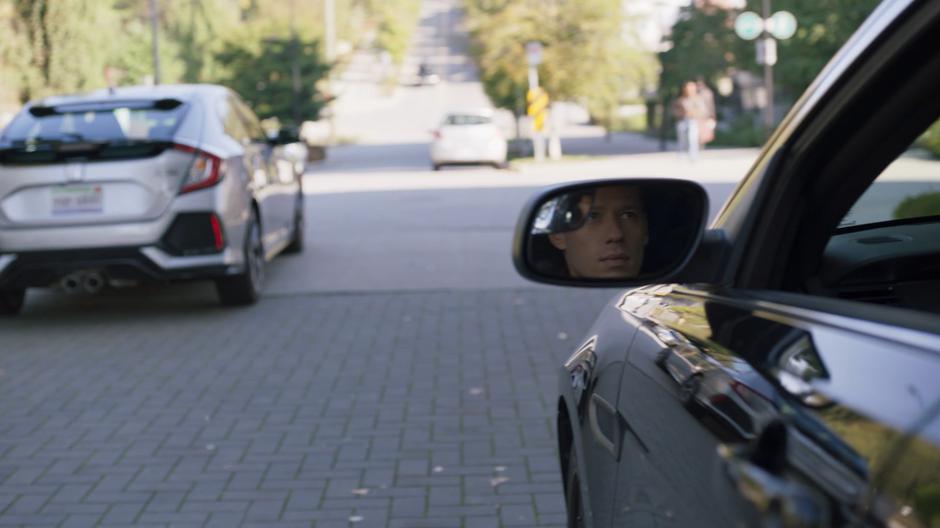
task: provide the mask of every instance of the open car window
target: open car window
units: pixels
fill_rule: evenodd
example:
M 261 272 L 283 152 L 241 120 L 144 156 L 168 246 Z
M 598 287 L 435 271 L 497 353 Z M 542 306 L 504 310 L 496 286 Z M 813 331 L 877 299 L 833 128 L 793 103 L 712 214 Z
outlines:
M 940 119 L 930 127 L 877 177 L 841 221 L 837 230 L 827 244 L 820 278 L 824 287 L 840 298 L 919 310 L 932 313 L 940 313 L 940 200 Z
M 898 158 L 884 170 L 860 198 L 839 224 L 839 229 L 856 228 L 887 222 L 931 217 L 940 215 L 940 119 L 926 131 Z

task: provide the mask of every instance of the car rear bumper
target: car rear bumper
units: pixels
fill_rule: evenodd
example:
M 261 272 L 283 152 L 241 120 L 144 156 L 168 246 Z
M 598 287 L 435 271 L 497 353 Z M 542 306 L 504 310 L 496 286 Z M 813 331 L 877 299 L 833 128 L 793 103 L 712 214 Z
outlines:
M 461 146 L 463 147 L 444 146 L 438 143 L 434 143 L 431 149 L 431 156 L 432 162 L 437 164 L 480 163 L 503 163 L 506 161 L 507 151 L 505 144 L 497 145 L 493 145 L 485 148 Z
M 68 276 L 76 274 L 98 273 L 107 281 L 164 282 L 209 279 L 239 273 L 244 265 L 234 250 L 227 249 L 217 254 L 192 256 L 173 256 L 157 246 L 141 247 L 117 247 L 74 250 L 40 251 L 0 254 L 0 288 L 7 289 L 54 286 Z

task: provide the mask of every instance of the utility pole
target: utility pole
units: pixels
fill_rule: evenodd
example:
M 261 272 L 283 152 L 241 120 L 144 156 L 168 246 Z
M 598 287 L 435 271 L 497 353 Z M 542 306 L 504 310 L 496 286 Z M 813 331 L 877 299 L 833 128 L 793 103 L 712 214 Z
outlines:
M 777 40 L 785 40 L 796 34 L 797 22 L 793 14 L 786 11 L 781 11 L 771 14 L 770 0 L 762 0 L 762 15 L 748 11 L 740 13 L 736 18 L 734 23 L 735 33 L 741 38 L 747 40 L 756 40 L 757 63 L 763 66 L 764 76 L 764 88 L 766 96 L 763 115 L 763 121 L 765 136 L 769 137 L 774 125 L 774 99 L 773 66 L 777 61 Z
M 542 131 L 548 103 L 548 97 L 546 92 L 540 89 L 538 71 L 538 66 L 541 62 L 542 44 L 536 40 L 525 43 L 528 72 L 527 113 L 532 119 L 532 142 L 534 159 L 539 162 L 544 161 L 546 153 L 545 137 Z
M 156 0 L 149 0 L 149 11 L 152 36 L 152 42 L 151 46 L 153 71 L 154 75 L 154 84 L 159 85 L 161 81 L 159 56 L 158 45 L 158 29 Z
M 291 55 L 292 91 L 292 106 L 293 126 L 299 129 L 302 119 L 300 108 L 301 84 L 299 58 L 300 44 L 296 28 L 296 0 L 291 0 L 291 20 L 290 24 L 291 36 L 291 45 L 290 43 Z
M 324 0 L 324 24 L 325 32 L 324 36 L 325 40 L 325 52 L 327 61 L 331 63 L 335 58 L 335 17 L 334 0 Z

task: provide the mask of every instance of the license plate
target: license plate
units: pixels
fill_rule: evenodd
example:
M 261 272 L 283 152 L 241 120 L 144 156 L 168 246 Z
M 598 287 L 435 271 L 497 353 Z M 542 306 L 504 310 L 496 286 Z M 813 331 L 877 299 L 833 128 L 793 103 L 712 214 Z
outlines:
M 72 185 L 52 188 L 52 215 L 99 214 L 103 212 L 103 188 L 99 185 Z

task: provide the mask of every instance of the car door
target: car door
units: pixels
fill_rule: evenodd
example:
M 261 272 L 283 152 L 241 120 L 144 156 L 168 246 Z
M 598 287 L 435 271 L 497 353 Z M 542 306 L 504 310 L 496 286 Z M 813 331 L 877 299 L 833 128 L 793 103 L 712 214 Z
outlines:
M 585 339 L 564 364 L 561 391 L 571 396 L 563 399 L 573 407 L 566 410 L 564 416 L 575 417 L 574 423 L 559 424 L 559 430 L 575 430 L 572 441 L 578 445 L 572 445 L 569 452 L 561 454 L 562 470 L 568 475 L 568 465 L 575 463 L 582 473 L 576 482 L 567 482 L 565 486 L 577 486 L 581 488 L 581 496 L 589 498 L 583 509 L 593 526 L 610 526 L 616 479 L 616 462 L 619 457 L 622 425 L 617 418 L 616 405 L 626 352 L 637 328 L 623 323 L 618 306 L 621 302 L 616 299 L 604 309 Z M 571 455 L 580 459 L 571 460 Z
M 651 295 L 653 308 L 630 314 L 642 323 L 624 367 L 617 412 L 637 438 L 634 450 L 626 440 L 619 461 L 613 525 L 733 526 L 738 525 L 813 526 L 883 524 L 900 510 L 874 512 L 865 506 L 876 495 L 879 504 L 905 504 L 875 484 L 879 476 L 895 467 L 889 454 L 925 412 L 924 402 L 940 397 L 933 375 L 940 369 L 940 338 L 926 334 L 912 338 L 891 325 L 877 325 L 746 296 L 677 286 L 667 293 Z
M 268 175 L 263 154 L 253 142 L 251 133 L 237 110 L 236 100 L 232 94 L 228 94 L 224 99 L 220 99 L 219 110 L 225 134 L 237 142 L 241 148 L 241 155 L 227 160 L 230 164 L 234 164 L 238 171 L 242 173 L 251 197 L 259 204 L 259 212 L 262 228 L 272 220 L 267 213 L 268 208 L 263 206 L 264 198 L 267 192 L 268 182 Z M 244 211 L 246 215 L 250 211 Z
M 238 98 L 237 105 L 241 117 L 252 138 L 252 142 L 263 161 L 266 176 L 261 206 L 264 210 L 262 214 L 267 220 L 267 225 L 263 226 L 266 250 L 269 254 L 280 250 L 288 241 L 293 218 L 296 190 L 292 172 L 288 181 L 282 177 L 280 164 L 284 161 L 278 154 L 277 147 L 270 144 L 258 119 L 252 110 Z

